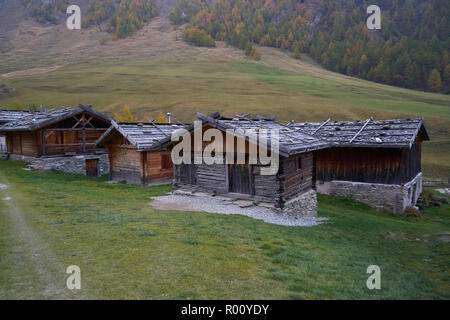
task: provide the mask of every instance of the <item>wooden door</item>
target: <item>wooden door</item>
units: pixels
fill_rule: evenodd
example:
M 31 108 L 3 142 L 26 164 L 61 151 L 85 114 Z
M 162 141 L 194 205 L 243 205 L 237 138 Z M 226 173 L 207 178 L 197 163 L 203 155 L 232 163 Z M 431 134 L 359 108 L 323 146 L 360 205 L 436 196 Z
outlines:
M 253 190 L 252 183 L 251 165 L 247 164 L 238 164 L 234 165 L 230 165 L 230 192 L 240 193 L 245 194 L 254 194 Z
M 194 164 L 182 164 L 177 166 L 178 168 L 178 172 L 179 182 L 185 184 L 197 185 L 197 174 L 196 165 Z
M 98 159 L 86 159 L 86 175 L 90 177 L 98 177 Z
M 14 132 L 12 136 L 13 146 L 12 152 L 17 154 L 21 154 L 22 153 L 21 138 L 21 133 L 17 132 Z

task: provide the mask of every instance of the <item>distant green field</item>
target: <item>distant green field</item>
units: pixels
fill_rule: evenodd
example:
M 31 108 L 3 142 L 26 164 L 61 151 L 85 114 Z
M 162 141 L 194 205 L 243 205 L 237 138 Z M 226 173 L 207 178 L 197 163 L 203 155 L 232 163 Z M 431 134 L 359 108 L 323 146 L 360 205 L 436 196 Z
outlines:
M 171 191 L 171 186 L 143 187 L 121 184 L 107 184 L 105 178 L 97 179 L 57 172 L 24 171 L 22 162 L 0 161 L 0 183 L 8 186 L 0 190 L 0 299 L 63 299 L 68 298 L 89 299 L 450 299 L 448 242 L 450 205 L 427 209 L 422 220 L 379 211 L 349 200 L 328 196 L 319 196 L 318 216 L 330 219 L 321 225 L 312 227 L 288 227 L 269 224 L 244 216 L 189 212 L 155 210 L 149 206 L 150 197 Z M 81 267 L 82 290 L 73 292 L 67 291 L 65 270 L 70 264 Z M 367 267 L 374 264 L 381 268 L 381 290 L 367 290 Z
M 62 105 L 93 104 L 96 109 L 112 114 L 128 104 L 142 121 L 156 118 L 159 112 L 172 112 L 175 120 L 192 121 L 197 111 L 205 113 L 219 111 L 229 115 L 240 113 L 275 114 L 280 121 L 323 121 L 330 117 L 337 120 L 365 119 L 372 116 L 376 119 L 400 117 L 425 117 L 432 141 L 424 144 L 423 163 L 425 176 L 446 179 L 450 173 L 450 96 L 409 90 L 373 83 L 326 72 L 321 77 L 318 67 L 311 65 L 310 69 L 295 69 L 291 70 L 245 61 L 168 61 L 162 60 L 128 61 L 121 60 L 115 63 L 99 61 L 95 63 L 68 66 L 49 73 L 18 78 L 7 78 L 2 81 L 17 89 L 19 93 L 15 96 L 0 99 L 0 105 L 11 108 L 17 99 L 23 105 L 32 104 L 56 107 Z

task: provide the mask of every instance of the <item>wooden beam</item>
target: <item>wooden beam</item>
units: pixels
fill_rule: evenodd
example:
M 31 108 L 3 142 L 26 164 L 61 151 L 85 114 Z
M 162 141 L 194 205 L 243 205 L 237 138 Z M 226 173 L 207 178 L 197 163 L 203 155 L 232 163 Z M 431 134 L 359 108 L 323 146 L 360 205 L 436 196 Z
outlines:
M 46 139 L 54 133 L 53 130 L 49 130 L 51 131 L 46 135 L 45 134 L 45 139 Z
M 324 126 L 332 119 L 330 118 L 329 118 L 319 126 L 311 135 L 314 135 Z
M 369 118 L 369 120 L 368 118 L 363 126 L 355 135 L 349 142 L 351 144 L 356 138 L 365 128 L 368 124 L 369 122 L 373 120 L 373 118 Z
M 57 131 L 63 131 L 72 132 L 85 130 L 88 131 L 105 131 L 108 129 L 106 128 L 72 128 L 52 128 L 48 130 Z
M 45 129 L 42 129 L 41 131 L 42 147 L 42 154 L 45 155 L 46 153 L 46 142 L 45 133 Z
M 89 124 L 93 129 L 95 127 L 89 122 L 95 117 L 91 116 L 92 117 L 88 119 L 84 125 L 84 127 Z
M 86 151 L 86 134 L 85 130 L 82 130 L 82 152 L 85 153 Z
M 78 125 L 82 120 L 81 118 L 79 119 L 74 116 L 72 117 L 78 122 L 71 128 L 73 129 L 77 127 Z
M 47 146 L 51 147 L 62 146 L 60 147 L 69 146 L 81 146 L 84 144 L 80 143 L 76 143 L 72 144 L 47 144 Z M 85 143 L 85 145 L 95 145 L 95 143 Z
M 152 120 L 150 123 L 164 135 L 167 137 L 169 137 L 171 136 L 162 130 L 155 124 L 154 123 L 155 120 Z

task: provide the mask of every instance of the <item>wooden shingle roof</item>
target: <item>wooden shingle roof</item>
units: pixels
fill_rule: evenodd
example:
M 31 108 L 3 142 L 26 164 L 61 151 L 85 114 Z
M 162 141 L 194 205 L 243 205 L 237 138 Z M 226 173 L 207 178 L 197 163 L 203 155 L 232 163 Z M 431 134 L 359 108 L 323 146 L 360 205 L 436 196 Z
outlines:
M 375 120 L 369 119 L 362 121 L 331 121 L 330 119 L 321 123 L 317 122 L 303 123 L 293 123 L 287 124 L 291 127 L 327 141 L 333 146 L 344 147 L 369 147 L 400 148 L 411 147 L 419 134 L 423 140 L 429 140 L 429 136 L 425 127 L 423 118 L 419 119 L 409 119 Z
M 136 147 L 137 151 L 146 151 L 158 149 L 162 141 L 170 141 L 172 133 L 177 130 L 186 127 L 182 124 L 170 124 L 148 123 L 119 123 L 115 121 L 111 121 L 111 126 L 96 142 L 96 146 L 102 146 L 108 137 L 115 131 L 119 132 L 124 137 L 134 146 Z
M 270 140 L 270 130 L 277 130 L 279 134 L 279 153 L 284 156 L 288 156 L 325 148 L 329 146 L 329 143 L 318 137 L 314 137 L 296 128 L 276 122 L 273 118 L 258 117 L 255 119 L 250 119 L 243 117 L 230 119 L 222 117 L 219 113 L 207 116 L 198 112 L 197 118 L 203 121 L 202 126 L 209 125 L 215 127 L 223 131 L 230 129 L 255 130 L 256 135 L 258 135 L 258 129 L 266 129 Z
M 79 105 L 78 108 L 73 109 L 68 107 L 64 107 L 60 109 L 56 110 L 40 112 L 32 112 L 28 115 L 20 118 L 13 121 L 8 122 L 0 126 L 0 131 L 33 131 L 77 115 L 83 112 L 86 112 L 90 114 L 106 121 L 106 122 L 110 122 L 112 119 L 104 114 L 94 110 L 91 105 Z
M 0 124 L 17 120 L 26 116 L 28 116 L 32 113 L 29 111 L 9 110 L 0 110 Z

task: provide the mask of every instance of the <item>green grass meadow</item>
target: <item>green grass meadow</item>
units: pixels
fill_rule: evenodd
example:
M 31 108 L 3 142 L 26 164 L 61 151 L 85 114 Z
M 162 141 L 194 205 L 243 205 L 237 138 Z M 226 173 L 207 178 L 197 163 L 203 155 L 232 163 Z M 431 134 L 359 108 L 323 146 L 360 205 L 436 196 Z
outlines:
M 22 162 L 0 161 L 0 173 L 9 183 L 9 191 L 24 214 L 24 219 L 28 226 L 53 254 L 60 265 L 65 267 L 59 271 L 64 278 L 66 266 L 77 265 L 81 268 L 82 288 L 75 298 L 111 299 L 450 299 L 450 287 L 448 268 L 450 264 L 449 244 L 438 239 L 450 233 L 449 218 L 450 206 L 427 209 L 422 219 L 410 218 L 376 210 L 352 201 L 329 196 L 319 196 L 319 216 L 329 218 L 324 224 L 312 227 L 288 227 L 269 224 L 243 216 L 156 210 L 149 206 L 150 196 L 161 195 L 171 191 L 170 185 L 145 188 L 123 184 L 108 184 L 106 177 L 98 179 L 55 172 L 24 171 Z M 47 298 L 42 293 L 44 284 L 35 279 L 29 258 L 25 253 L 30 249 L 15 233 L 7 214 L 6 201 L 0 201 L 0 299 Z M 368 290 L 366 286 L 366 268 L 374 264 L 381 267 L 381 290 Z M 61 280 L 61 292 L 65 291 L 65 282 Z
M 159 112 L 172 112 L 175 121 L 193 121 L 197 112 L 209 113 L 217 111 L 230 115 L 249 113 L 258 114 L 275 114 L 280 121 L 324 121 L 330 117 L 337 120 L 367 119 L 372 116 L 376 119 L 424 117 L 432 140 L 423 144 L 423 169 L 426 177 L 446 180 L 450 174 L 450 96 L 409 90 L 373 83 L 323 71 L 314 66 L 298 70 L 288 70 L 247 61 L 168 61 L 159 59 L 130 61 L 122 59 L 116 62 L 98 61 L 86 64 L 70 65 L 49 73 L 17 78 L 6 78 L 2 81 L 19 90 L 16 95 L 0 99 L 0 107 L 13 107 L 17 99 L 22 105 L 41 104 L 55 108 L 61 105 L 93 104 L 95 108 L 111 115 L 128 105 L 142 122 L 156 118 Z

